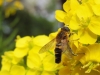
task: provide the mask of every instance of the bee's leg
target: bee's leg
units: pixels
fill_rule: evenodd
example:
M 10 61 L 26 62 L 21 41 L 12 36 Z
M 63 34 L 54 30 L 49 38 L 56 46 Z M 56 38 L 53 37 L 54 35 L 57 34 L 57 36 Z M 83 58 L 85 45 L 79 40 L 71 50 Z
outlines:
M 76 56 L 78 55 L 74 53 L 70 47 L 69 49 L 70 53 L 74 56 Z
M 69 45 L 68 43 L 67 45 L 68 49 L 71 54 L 72 55 L 77 56 L 77 54 L 75 54 Z

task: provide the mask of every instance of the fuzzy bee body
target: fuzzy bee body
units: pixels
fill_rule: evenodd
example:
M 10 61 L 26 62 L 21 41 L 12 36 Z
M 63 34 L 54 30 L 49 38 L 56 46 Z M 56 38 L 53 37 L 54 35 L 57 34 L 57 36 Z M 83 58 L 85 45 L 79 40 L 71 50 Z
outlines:
M 67 56 L 75 55 L 74 54 L 70 47 L 68 41 L 69 43 L 70 29 L 67 27 L 62 27 L 60 32 L 57 34 L 56 38 L 52 40 L 40 49 L 39 53 L 42 53 L 50 49 L 47 49 L 51 47 L 48 46 L 52 44 L 55 42 L 56 42 L 55 45 L 55 51 L 54 49 L 55 53 L 55 63 L 60 63 L 61 61 L 61 57 L 62 53 L 67 53 Z M 46 47 L 47 47 L 48 48 L 46 48 Z

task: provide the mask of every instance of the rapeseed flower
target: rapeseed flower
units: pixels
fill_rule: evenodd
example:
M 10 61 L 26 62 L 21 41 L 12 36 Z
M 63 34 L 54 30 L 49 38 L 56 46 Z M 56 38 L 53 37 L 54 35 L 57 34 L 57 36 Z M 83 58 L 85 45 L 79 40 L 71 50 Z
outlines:
M 38 35 L 40 36 L 33 37 L 27 36 L 22 38 L 19 36 L 16 37 L 18 38 L 14 41 L 16 41 L 16 45 L 14 51 L 10 51 L 6 52 L 5 53 L 2 57 L 2 67 L 0 73 L 0 75 L 6 74 L 7 75 L 18 75 L 16 74 L 23 75 L 55 75 L 57 73 L 57 69 L 58 70 L 63 66 L 60 64 L 56 64 L 55 61 L 54 51 L 52 50 L 45 52 L 41 54 L 40 55 L 39 51 L 41 48 L 42 47 L 51 40 L 50 39 L 48 36 L 44 35 Z M 42 38 L 44 39 L 41 39 Z
M 78 55 L 76 56 L 72 56 L 74 57 L 70 60 L 66 59 L 61 61 L 66 63 L 65 64 L 66 66 L 64 68 L 60 69 L 59 74 L 60 75 L 99 75 L 100 73 L 100 61 L 99 56 L 100 58 L 100 53 L 99 46 L 100 48 L 99 42 L 100 32 L 99 28 L 100 30 L 100 15 L 99 11 L 100 11 L 98 8 L 100 7 L 100 1 L 98 0 L 67 0 L 63 5 L 63 7 L 64 11 L 60 10 L 56 10 L 55 14 L 55 18 L 60 22 L 62 22 L 67 26 L 70 28 L 71 36 L 69 38 L 69 42 L 71 49 Z
M 98 8 L 97 10 L 97 6 L 99 8 L 100 5 L 98 0 L 94 1 L 96 0 L 67 0 L 63 5 L 63 7 L 64 11 L 60 10 L 56 10 L 55 14 L 56 13 L 55 17 L 58 21 L 62 22 L 66 25 L 68 25 L 71 30 L 77 32 L 77 34 L 79 38 L 79 42 L 85 44 L 92 44 L 96 42 L 98 34 L 99 36 L 100 34 L 99 30 L 100 28 L 100 18 L 99 14 L 97 14 L 99 10 Z M 89 40 L 84 42 L 85 38 L 86 38 L 88 39 Z
M 3 0 L 0 0 L 0 7 L 3 3 Z
M 2 7 L 5 12 L 5 17 L 9 17 L 10 15 L 14 15 L 15 14 L 17 10 L 23 10 L 24 8 L 24 7 L 20 0 L 0 0 L 0 7 Z
M 55 57 L 54 48 L 56 44 L 57 43 L 51 44 L 50 42 L 50 46 L 48 45 L 46 45 L 49 41 L 56 42 L 51 40 L 57 39 L 56 38 L 57 34 L 59 33 L 60 29 L 57 30 L 59 31 L 50 34 L 49 37 L 45 35 L 41 35 L 34 37 L 27 36 L 22 38 L 18 36 L 16 40 L 16 45 L 14 51 L 11 51 L 5 52 L 3 56 L 2 57 L 2 67 L 0 73 L 0 75 L 18 75 L 16 74 L 22 75 L 100 75 L 100 58 L 99 60 L 100 54 L 100 31 L 99 33 L 100 25 L 100 14 L 99 12 L 100 10 L 97 9 L 97 6 L 99 9 L 100 1 L 98 0 L 68 0 L 63 4 L 64 11 L 58 10 L 56 12 L 56 16 L 55 16 L 58 21 L 62 22 L 67 26 L 69 27 L 70 31 L 71 34 L 70 34 L 69 38 L 66 38 L 71 49 L 72 49 L 71 53 L 75 53 L 75 55 L 71 55 L 71 57 L 67 55 L 63 51 L 62 56 L 61 63 L 57 64 L 55 62 Z M 44 53 L 39 53 L 39 50 L 44 46 L 44 44 L 46 49 L 44 49 Z M 52 48 L 49 47 L 52 46 L 54 45 L 54 47 Z M 50 50 L 48 49 L 50 48 Z M 84 13 L 85 12 L 87 13 Z M 46 50 L 48 51 L 45 51 Z M 20 74 L 19 73 L 20 71 Z

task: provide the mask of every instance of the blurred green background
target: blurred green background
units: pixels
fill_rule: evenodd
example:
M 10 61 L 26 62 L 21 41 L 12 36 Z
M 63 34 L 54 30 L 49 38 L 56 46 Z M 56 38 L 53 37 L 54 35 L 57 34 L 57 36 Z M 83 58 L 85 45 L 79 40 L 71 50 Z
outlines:
M 21 37 L 26 36 L 35 36 L 44 34 L 47 35 L 51 32 L 55 31 L 62 25 L 59 22 L 58 23 L 54 17 L 55 15 L 55 13 L 54 13 L 56 9 L 60 9 L 62 8 L 61 5 L 67 0 L 40 0 L 42 1 L 38 0 L 0 0 L 0 62 L 1 62 L 1 57 L 5 51 L 13 50 L 15 46 L 15 40 L 17 35 L 20 35 Z M 1 63 L 0 63 L 0 67 L 1 67 Z

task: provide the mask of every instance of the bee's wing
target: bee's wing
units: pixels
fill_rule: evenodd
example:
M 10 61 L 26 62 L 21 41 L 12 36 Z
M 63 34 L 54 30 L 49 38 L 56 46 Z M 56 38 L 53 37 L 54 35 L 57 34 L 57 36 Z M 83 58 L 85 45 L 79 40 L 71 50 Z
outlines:
M 56 43 L 56 39 L 55 38 L 49 42 L 45 45 L 39 50 L 39 53 L 41 53 L 45 52 L 54 48 Z
M 72 56 L 76 56 L 76 55 L 72 50 L 69 45 L 68 41 L 66 39 L 64 43 L 63 41 L 63 48 L 62 46 L 63 52 L 64 53 L 70 58 L 72 58 Z

